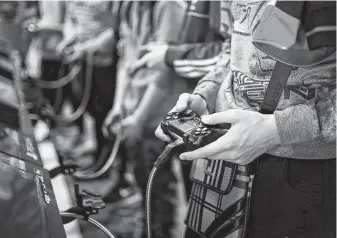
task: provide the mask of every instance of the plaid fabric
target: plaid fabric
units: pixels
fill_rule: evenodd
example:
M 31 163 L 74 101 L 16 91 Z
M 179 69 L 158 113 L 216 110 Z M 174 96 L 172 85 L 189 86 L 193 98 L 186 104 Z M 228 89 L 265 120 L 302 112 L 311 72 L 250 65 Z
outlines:
M 250 190 L 254 176 L 252 175 L 250 167 L 244 166 L 239 166 L 232 168 L 227 162 L 218 160 L 203 160 L 207 162 L 195 161 L 191 174 L 191 178 L 194 182 L 189 202 L 186 223 L 189 228 L 197 232 L 203 237 L 242 237 L 245 229 L 245 217 L 250 195 Z

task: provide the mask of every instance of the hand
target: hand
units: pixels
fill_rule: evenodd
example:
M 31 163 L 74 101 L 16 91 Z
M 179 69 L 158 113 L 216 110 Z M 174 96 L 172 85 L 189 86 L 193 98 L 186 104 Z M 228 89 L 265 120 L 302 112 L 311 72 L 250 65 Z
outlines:
M 131 115 L 122 120 L 121 125 L 121 129 L 123 136 L 123 141 L 124 139 L 126 143 L 130 145 L 134 145 L 135 143 L 141 139 L 143 130 L 143 123 L 139 120 L 137 116 Z
M 274 115 L 266 115 L 256 112 L 237 109 L 232 109 L 230 110 L 202 117 L 202 121 L 207 124 L 214 125 L 224 123 L 231 123 L 232 125 L 228 132 L 217 140 L 212 143 L 193 151 L 184 153 L 180 155 L 180 158 L 184 160 L 192 160 L 206 158 L 216 160 L 223 160 L 241 165 L 245 165 L 256 159 L 259 156 L 265 153 L 272 148 L 280 144 L 280 140 L 277 129 Z
M 141 50 L 145 50 L 148 51 L 141 59 L 137 60 L 133 67 L 132 66 L 131 74 L 133 74 L 141 68 L 147 67 L 145 68 L 147 68 L 163 70 L 167 70 L 167 67 L 165 63 L 165 57 L 168 47 L 167 45 L 163 44 L 158 44 L 152 43 L 142 47 Z
M 181 112 L 185 110 L 190 109 L 194 111 L 199 116 L 210 114 L 209 113 L 207 109 L 207 104 L 206 102 L 201 96 L 192 94 L 184 93 L 180 95 L 178 100 L 175 106 L 170 112 L 174 111 L 177 112 Z M 155 135 L 160 139 L 164 141 L 169 141 L 171 140 L 169 136 L 164 133 L 159 125 L 155 131 Z
M 110 138 L 112 137 L 112 133 L 116 135 L 118 133 L 119 129 L 118 129 L 120 125 L 119 124 L 118 122 L 121 120 L 122 115 L 122 111 L 120 107 L 115 106 L 113 109 L 111 109 L 104 121 L 102 128 L 102 131 L 103 133 L 106 138 Z
M 84 57 L 85 54 L 88 50 L 85 44 L 81 43 L 78 43 L 72 46 L 68 47 L 67 48 L 67 52 L 63 52 L 65 53 L 65 61 L 66 63 L 70 63 L 75 61 Z
M 72 44 L 73 44 L 75 40 L 74 38 L 69 38 L 71 39 L 63 39 L 56 48 L 56 52 L 60 55 L 64 53 L 64 50 Z

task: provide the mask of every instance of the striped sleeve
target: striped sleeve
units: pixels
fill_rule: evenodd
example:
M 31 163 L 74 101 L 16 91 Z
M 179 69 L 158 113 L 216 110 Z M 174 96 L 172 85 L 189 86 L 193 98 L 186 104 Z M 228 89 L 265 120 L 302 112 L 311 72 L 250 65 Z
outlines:
M 220 58 L 222 43 L 222 41 L 211 41 L 213 42 L 195 43 L 190 43 L 179 45 L 170 45 L 167 51 L 165 59 L 167 65 L 172 67 L 177 74 L 183 77 L 188 78 L 201 78 L 209 72 L 213 70 Z

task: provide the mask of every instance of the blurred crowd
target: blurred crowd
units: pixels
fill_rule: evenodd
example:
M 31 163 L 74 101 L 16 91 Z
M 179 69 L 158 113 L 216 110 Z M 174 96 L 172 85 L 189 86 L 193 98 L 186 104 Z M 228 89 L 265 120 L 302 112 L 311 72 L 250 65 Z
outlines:
M 42 1 L 0 2 L 0 21 L 24 25 L 30 43 L 25 60 L 29 75 L 40 89 L 39 94 L 32 92 L 26 97 L 35 103 L 41 97 L 61 119 L 49 123 L 51 133 L 47 137 L 53 136 L 59 149 L 70 158 L 80 163 L 85 154 L 92 160 L 86 170 L 95 173 L 107 162 L 117 140 L 121 139 L 118 152 L 120 161 L 117 184 L 103 198 L 106 203 L 118 203 L 130 198 L 139 192 L 145 197 L 148 176 L 154 163 L 165 147 L 165 137 L 157 127 L 164 116 L 174 107 L 178 112 L 189 107 L 201 115 L 235 109 L 244 109 L 242 114 L 226 117 L 232 123 L 242 123 L 234 133 L 243 135 L 250 128 L 256 128 L 245 139 L 255 141 L 243 148 L 237 163 L 244 164 L 268 152 L 269 157 L 260 160 L 267 172 L 261 171 L 257 186 L 255 197 L 257 204 L 252 210 L 252 214 L 258 214 L 257 210 L 263 210 L 262 215 L 253 216 L 250 237 L 325 237 L 331 237 L 332 217 L 327 208 L 302 208 L 313 216 L 319 216 L 322 220 L 306 221 L 306 228 L 300 227 L 305 218 L 297 212 L 302 205 L 309 203 L 301 194 L 311 190 L 322 172 L 328 177 L 318 185 L 326 188 L 318 192 L 324 195 L 327 206 L 336 206 L 331 200 L 334 188 L 330 160 L 335 158 L 335 118 L 335 101 L 330 105 L 328 100 L 335 98 L 335 25 L 329 21 L 335 17 L 335 1 L 322 7 L 314 2 L 299 17 L 295 11 L 299 5 L 281 7 L 283 23 L 276 17 L 269 21 L 261 15 L 273 1 L 94 1 Z M 170 238 L 175 219 L 177 178 L 172 169 L 172 160 L 164 165 L 154 182 L 152 199 L 153 203 L 152 225 L 154 238 Z M 258 112 L 275 65 L 275 60 L 286 62 L 295 67 L 275 115 L 276 124 Z M 189 179 L 192 161 L 200 157 L 191 154 L 186 160 L 178 160 L 181 166 L 186 196 L 201 196 L 197 186 Z M 299 21 L 304 21 L 305 44 L 296 45 Z M 297 177 L 290 192 L 280 185 L 279 177 L 286 185 L 293 172 Z M 292 222 L 274 224 L 270 218 L 277 214 L 282 219 L 290 215 L 294 218 Z M 316 171 L 308 160 L 328 161 Z M 277 198 L 294 196 L 293 210 L 283 208 L 289 205 L 289 201 Z M 71 131 L 75 131 L 71 144 L 61 142 Z M 186 236 L 196 238 L 202 229 L 197 231 L 188 229 Z M 305 48 L 288 55 L 278 49 L 298 50 L 300 46 Z M 287 176 L 280 171 L 285 167 L 285 160 L 289 161 Z M 263 194 L 276 194 L 270 202 L 265 199 Z M 300 172 L 309 169 L 313 174 L 310 178 Z M 94 122 L 90 132 L 87 125 L 88 117 Z M 205 151 L 204 157 L 220 154 Z M 316 229 L 324 219 L 325 229 Z M 316 9 L 326 13 L 324 21 Z M 298 164 L 283 158 L 291 158 L 304 164 Z M 270 174 L 282 174 L 276 179 Z M 107 171 L 98 177 L 109 176 Z M 233 148 L 223 148 L 222 153 Z M 305 20 L 311 17 L 321 20 Z M 199 225 L 209 224 L 202 220 Z M 289 19 L 291 27 L 285 26 Z

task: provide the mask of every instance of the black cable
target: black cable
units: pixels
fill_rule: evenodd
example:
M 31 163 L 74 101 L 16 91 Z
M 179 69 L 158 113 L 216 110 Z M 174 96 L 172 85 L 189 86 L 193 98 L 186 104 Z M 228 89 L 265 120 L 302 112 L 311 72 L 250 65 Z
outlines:
M 169 160 L 172 156 L 173 155 L 179 153 L 184 147 L 183 148 L 184 143 L 182 139 L 176 139 L 178 140 L 172 142 L 166 146 L 161 154 L 158 158 L 156 162 L 155 162 L 148 179 L 147 187 L 146 192 L 145 213 L 146 219 L 146 230 L 147 238 L 152 238 L 151 225 L 151 195 L 153 182 L 156 174 L 159 168 Z
M 147 238 L 152 238 L 151 225 L 151 194 L 153 182 L 155 176 L 158 170 L 158 168 L 154 166 L 152 169 L 150 174 L 149 177 L 147 185 L 146 194 L 145 212 L 146 220 L 146 230 Z

